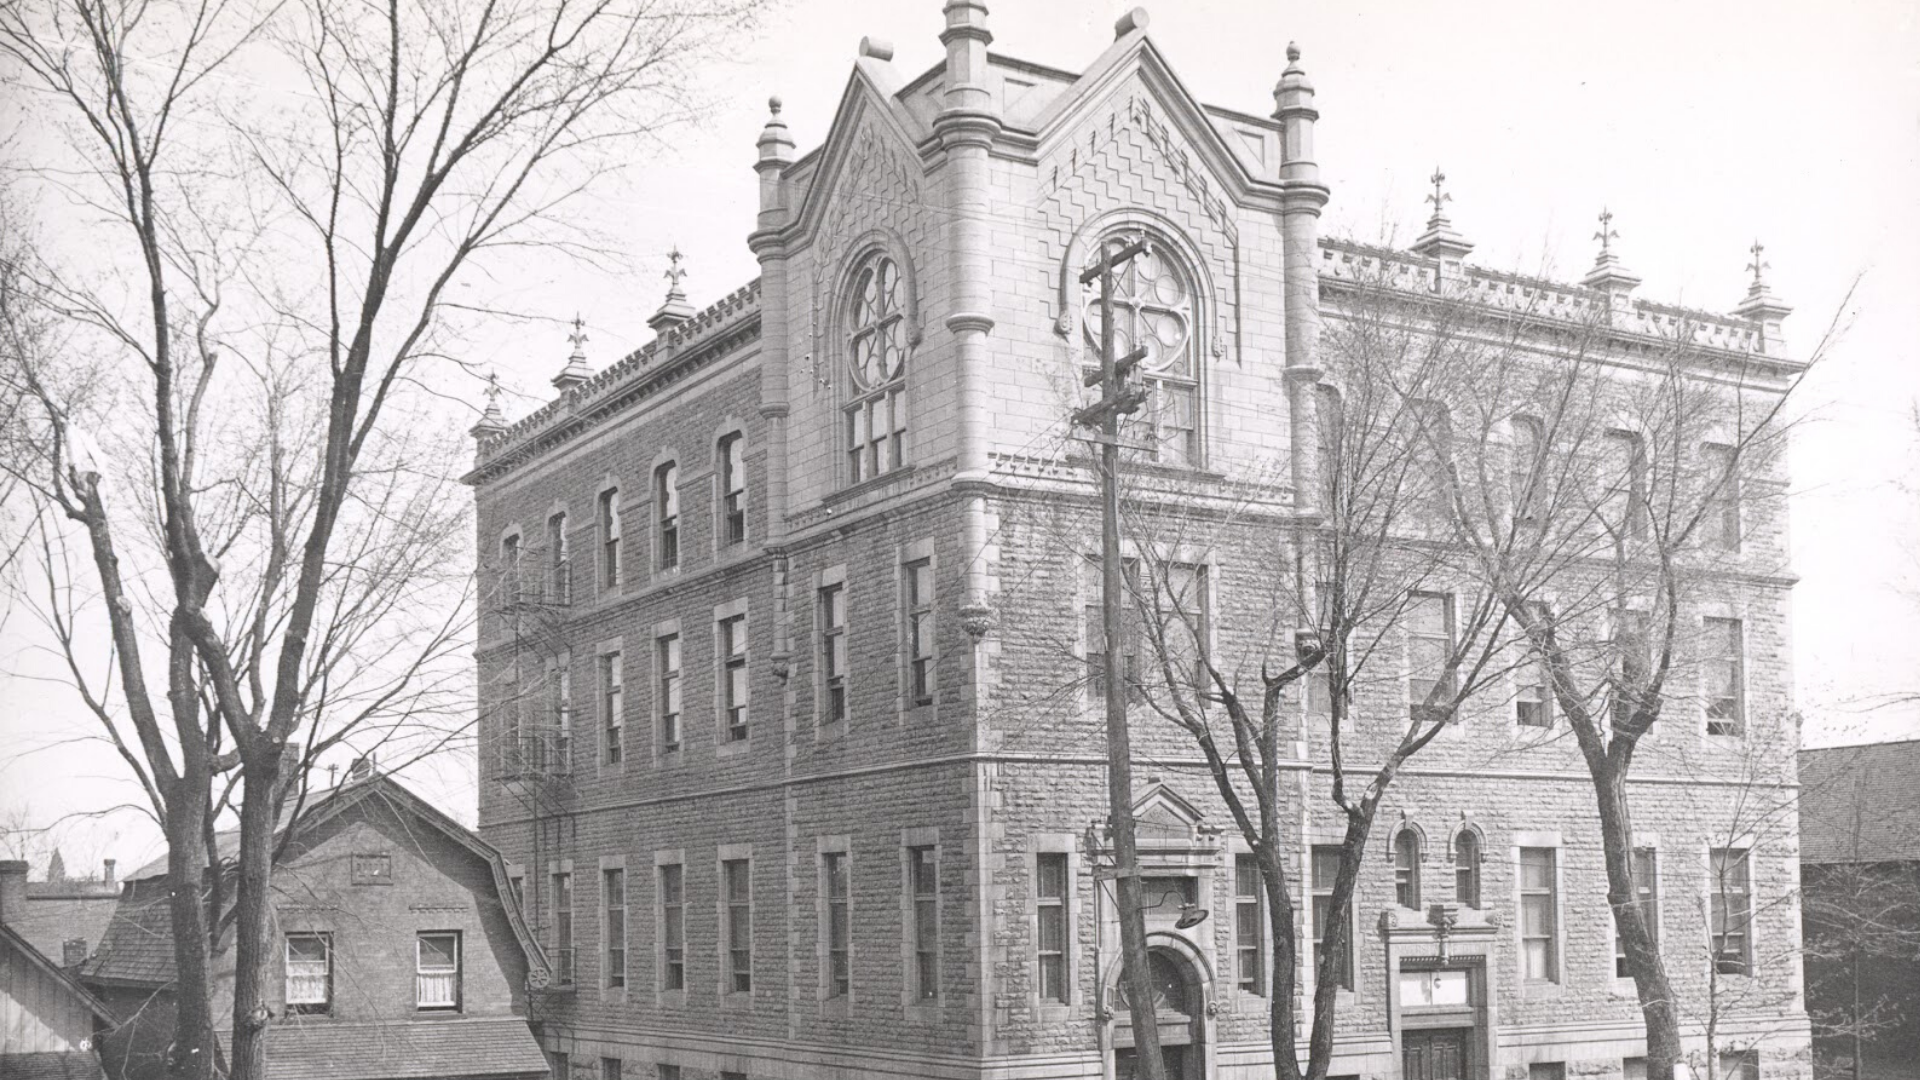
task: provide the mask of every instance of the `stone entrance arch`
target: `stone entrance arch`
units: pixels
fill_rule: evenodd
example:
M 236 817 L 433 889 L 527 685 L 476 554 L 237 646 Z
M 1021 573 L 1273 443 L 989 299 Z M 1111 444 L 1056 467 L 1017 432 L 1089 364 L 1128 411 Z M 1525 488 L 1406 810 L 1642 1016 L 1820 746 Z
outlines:
M 1205 1080 L 1212 1075 L 1208 1051 L 1212 1039 L 1209 1020 L 1210 986 L 1204 967 L 1188 954 L 1185 944 L 1150 934 L 1149 972 L 1166 1080 Z M 1137 1065 L 1130 1009 L 1116 964 L 1110 991 L 1113 1004 L 1112 1075 L 1117 1080 L 1134 1080 Z

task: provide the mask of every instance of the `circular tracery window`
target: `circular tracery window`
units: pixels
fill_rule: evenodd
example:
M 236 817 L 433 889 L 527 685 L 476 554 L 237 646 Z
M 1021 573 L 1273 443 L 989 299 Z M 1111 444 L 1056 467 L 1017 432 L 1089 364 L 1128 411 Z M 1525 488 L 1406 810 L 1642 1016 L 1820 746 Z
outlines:
M 855 286 L 851 359 L 852 372 L 859 389 L 868 390 L 895 381 L 903 375 L 906 359 L 905 321 L 898 270 L 892 259 L 882 256 L 871 261 L 861 272 Z
M 1119 265 L 1112 276 L 1111 311 L 1116 359 L 1142 347 L 1147 351 L 1137 370 L 1149 393 L 1146 408 L 1127 423 L 1136 452 L 1162 463 L 1181 465 L 1194 463 L 1198 457 L 1198 416 L 1195 291 L 1185 270 L 1157 240 L 1148 239 L 1146 249 Z M 1102 303 L 1102 286 L 1098 277 L 1082 286 L 1081 310 L 1086 365 L 1097 368 L 1107 310 Z M 1126 248 L 1138 236 L 1114 235 L 1105 238 L 1089 259 L 1088 268 Z

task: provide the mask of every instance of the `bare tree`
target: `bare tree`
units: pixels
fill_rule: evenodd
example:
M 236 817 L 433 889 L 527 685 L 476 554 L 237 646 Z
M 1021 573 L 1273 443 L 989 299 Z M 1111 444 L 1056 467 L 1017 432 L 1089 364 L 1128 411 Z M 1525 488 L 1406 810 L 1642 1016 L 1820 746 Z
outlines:
M 491 260 L 532 244 L 590 253 L 586 233 L 564 229 L 566 205 L 642 139 L 693 113 L 686 65 L 712 53 L 757 5 L 751 0 L 516 0 L 365 8 L 321 0 L 255 6 L 239 0 L 157 5 L 134 0 L 13 0 L 0 6 L 0 53 L 9 90 L 36 96 L 68 139 L 66 158 L 34 170 L 41 192 L 86 209 L 92 250 L 78 260 L 47 249 L 27 264 L 43 308 L 77 329 L 94 364 L 76 350 L 11 357 L 7 376 L 36 450 L 10 471 L 75 530 L 111 645 L 109 678 L 73 668 L 80 694 L 143 784 L 168 836 L 179 1022 L 170 1069 L 187 1077 L 219 1074 L 210 1003 L 211 949 L 226 907 L 207 843 L 218 810 L 238 789 L 239 847 L 233 875 L 233 1076 L 263 1075 L 269 888 L 276 824 L 303 786 L 298 737 L 319 715 L 379 715 L 411 707 L 437 659 L 458 642 L 465 614 L 396 633 L 388 616 L 416 608 L 455 530 L 434 487 L 450 470 L 412 438 L 437 377 L 431 363 L 455 344 L 465 309 L 448 298 Z M 265 102 L 250 92 L 261 69 L 298 71 L 302 81 Z M 58 556 L 49 559 L 50 610 L 66 609 L 74 581 Z M 54 616 L 59 644 L 75 657 L 85 624 Z M 43 523 L 46 548 L 62 551 L 60 525 Z M 163 654 L 157 680 L 145 658 Z

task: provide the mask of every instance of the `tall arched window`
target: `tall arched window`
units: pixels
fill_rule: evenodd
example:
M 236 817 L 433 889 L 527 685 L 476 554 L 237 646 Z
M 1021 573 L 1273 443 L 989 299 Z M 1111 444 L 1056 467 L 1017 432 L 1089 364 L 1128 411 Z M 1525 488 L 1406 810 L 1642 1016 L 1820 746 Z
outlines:
M 1478 836 L 1471 828 L 1463 827 L 1454 840 L 1454 855 L 1456 882 L 1456 903 L 1475 910 L 1481 908 L 1480 867 L 1480 844 Z
M 1146 249 L 1115 268 L 1111 299 L 1115 357 L 1125 356 L 1140 346 L 1147 352 L 1137 369 L 1139 381 L 1149 391 L 1146 406 L 1128 423 L 1123 442 L 1145 446 L 1144 456 L 1162 463 L 1180 465 L 1195 464 L 1199 456 L 1198 347 L 1196 290 L 1190 275 L 1162 242 L 1148 237 Z M 1082 320 L 1087 365 L 1099 367 L 1105 315 L 1099 277 L 1082 285 Z M 1136 235 L 1111 234 L 1092 250 L 1088 266 L 1096 266 L 1140 237 Z
M 847 408 L 847 447 L 851 482 L 858 483 L 903 466 L 907 423 L 904 389 L 908 355 L 905 285 L 894 259 L 880 252 L 869 257 L 856 274 L 848 320 L 849 368 L 854 394 Z
M 1420 858 L 1420 842 L 1418 834 L 1411 828 L 1402 828 L 1395 838 L 1394 849 L 1396 900 L 1400 907 L 1417 909 L 1421 907 Z

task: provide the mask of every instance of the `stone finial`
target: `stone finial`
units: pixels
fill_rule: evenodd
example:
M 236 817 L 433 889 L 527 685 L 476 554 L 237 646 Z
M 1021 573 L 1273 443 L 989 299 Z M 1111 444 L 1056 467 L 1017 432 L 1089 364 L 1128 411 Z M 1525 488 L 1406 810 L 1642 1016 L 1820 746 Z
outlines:
M 894 47 L 890 40 L 869 36 L 863 36 L 858 46 L 858 56 L 865 58 L 871 58 L 881 62 L 890 62 L 894 56 Z
M 1611 226 L 1614 216 L 1609 209 L 1603 207 L 1598 219 L 1600 227 L 1592 237 L 1600 241 L 1600 249 L 1594 266 L 1582 280 L 1582 284 L 1608 294 L 1610 309 L 1625 310 L 1628 295 L 1642 280 L 1626 269 L 1612 248 L 1612 241 L 1619 238 L 1619 232 Z
M 1273 92 L 1276 108 L 1271 116 L 1282 124 L 1280 180 L 1317 185 L 1319 180 L 1313 149 L 1313 128 L 1320 115 L 1315 107 L 1314 89 L 1299 62 L 1301 54 L 1297 44 L 1289 43 L 1286 50 L 1288 63 Z
M 987 6 L 980 0 L 946 0 L 943 10 L 946 25 L 940 36 L 946 52 L 943 113 L 957 119 L 962 127 L 984 124 L 997 128 L 997 101 L 988 72 L 987 48 L 994 38 L 987 25 Z M 953 127 L 953 119 L 946 126 Z
M 507 425 L 499 404 L 501 389 L 497 374 L 490 372 L 487 379 L 487 386 L 485 393 L 487 404 L 480 419 L 469 429 L 469 435 L 477 440 L 483 440 L 506 430 Z
M 776 229 L 785 222 L 785 193 L 783 179 L 784 170 L 795 160 L 795 143 L 785 123 L 781 118 L 782 102 L 778 95 L 769 99 L 769 117 L 757 141 L 758 158 L 754 166 L 759 178 L 760 201 L 758 223 L 760 230 Z
M 785 122 L 781 117 L 783 106 L 782 99 L 776 95 L 768 99 L 769 117 L 758 139 L 759 159 L 762 164 L 772 163 L 782 167 L 793 162 L 795 144 Z
M 657 333 L 662 333 L 691 319 L 695 313 L 688 301 L 681 284 L 688 271 L 680 264 L 684 257 L 675 246 L 669 254 L 670 265 L 663 275 L 669 282 L 669 289 L 663 305 L 647 320 L 649 326 Z
M 1144 32 L 1149 24 L 1149 14 L 1144 7 L 1134 7 L 1125 13 L 1115 24 L 1115 40 L 1136 32 Z
M 577 313 L 568 340 L 573 346 L 566 365 L 552 380 L 552 384 L 562 393 L 585 382 L 592 377 L 593 372 L 586 360 L 583 346 L 589 339 L 585 332 L 583 319 Z
M 1756 324 L 1760 330 L 1761 351 L 1770 354 L 1782 353 L 1785 344 L 1782 332 L 1782 321 L 1793 309 L 1772 294 L 1765 278 L 1765 272 L 1771 265 L 1763 260 L 1764 246 L 1757 238 L 1749 249 L 1752 260 L 1746 267 L 1753 275 L 1745 299 L 1733 309 L 1733 313 Z
M 1433 211 L 1423 234 L 1410 246 L 1415 253 L 1437 259 L 1441 262 L 1442 278 L 1457 275 L 1461 260 L 1473 250 L 1473 245 L 1453 229 L 1444 205 L 1453 199 L 1443 188 L 1447 178 L 1438 165 L 1428 180 L 1434 191 L 1424 198 L 1433 205 Z

